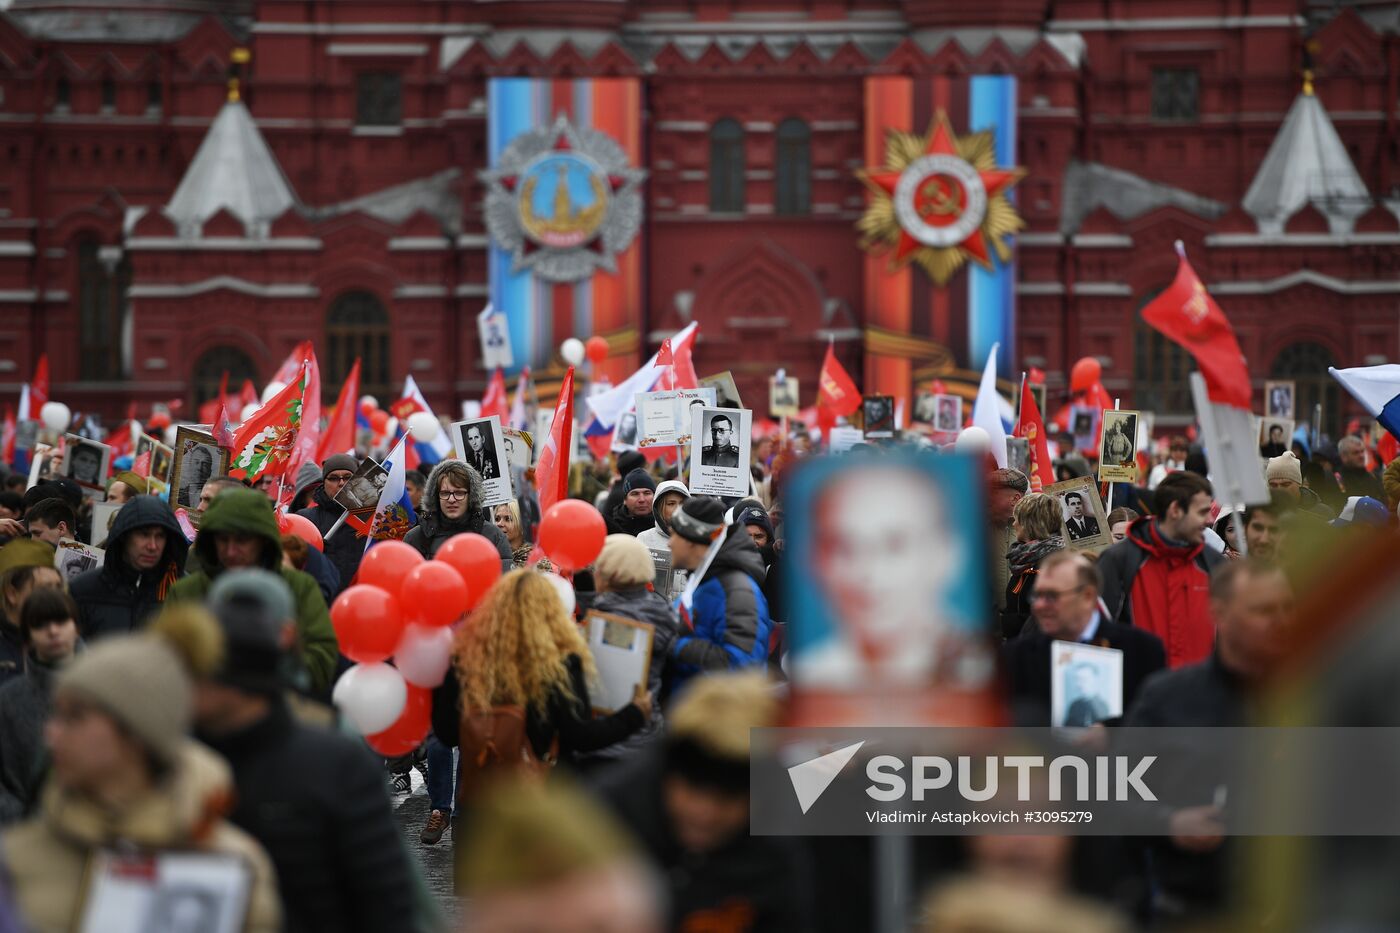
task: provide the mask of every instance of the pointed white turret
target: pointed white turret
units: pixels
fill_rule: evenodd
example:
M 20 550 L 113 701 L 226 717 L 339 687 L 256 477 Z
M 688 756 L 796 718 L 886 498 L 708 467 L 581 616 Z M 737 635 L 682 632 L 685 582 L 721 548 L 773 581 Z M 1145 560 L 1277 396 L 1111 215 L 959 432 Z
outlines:
M 1287 114 L 1280 129 L 1242 202 L 1245 211 L 1255 218 L 1261 234 L 1281 234 L 1289 218 L 1309 203 L 1327 217 L 1332 234 L 1350 233 L 1357 218 L 1371 206 L 1371 197 L 1325 110 L 1308 81 Z

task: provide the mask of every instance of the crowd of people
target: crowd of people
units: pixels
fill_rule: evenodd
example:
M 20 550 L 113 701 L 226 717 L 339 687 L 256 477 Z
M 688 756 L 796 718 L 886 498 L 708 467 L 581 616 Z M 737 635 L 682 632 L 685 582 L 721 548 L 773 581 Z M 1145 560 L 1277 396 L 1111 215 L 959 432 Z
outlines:
M 108 528 L 92 529 L 92 502 L 73 481 L 5 475 L 0 507 L 0 929 L 75 930 L 92 903 L 97 856 L 110 852 L 234 854 L 248 870 L 238 915 L 248 931 L 442 930 L 445 912 L 424 889 L 415 847 L 453 846 L 463 930 L 782 931 L 867 928 L 874 899 L 869 840 L 789 839 L 749 834 L 749 729 L 783 723 L 788 665 L 783 489 L 814 444 L 755 440 L 752 499 L 691 495 L 678 466 L 627 451 L 572 467 L 568 493 L 595 506 L 609 532 L 595 561 L 571 575 L 572 610 L 535 544 L 541 511 L 527 471 L 518 499 L 487 509 L 481 472 L 451 458 L 406 477 L 418 521 L 403 540 L 428 559 L 459 534 L 482 535 L 500 556 L 503 574 L 454 632 L 450 670 L 431 696 L 431 731 L 417 751 L 387 761 L 338 723 L 331 694 L 347 667 L 327 607 L 357 579 L 366 539 L 345 526 L 336 494 L 356 474 L 357 459 L 337 454 L 297 475 L 292 509 L 321 533 L 319 548 L 288 530 L 272 484 L 210 476 L 191 509 L 194 537 L 141 475 L 120 471 L 107 482 L 107 501 L 123 505 Z M 1350 435 L 1334 446 L 1282 450 L 1263 467 L 1273 498 L 1240 512 L 1220 511 L 1208 473 L 1208 453 L 1177 437 L 1141 469 L 1142 483 L 1113 486 L 1106 549 L 1077 546 L 1096 535 L 1021 472 L 988 464 L 975 500 L 985 504 L 989 606 L 984 638 L 1002 652 L 992 689 L 1012 722 L 1050 724 L 1052 644 L 1069 641 L 1123 652 L 1122 715 L 1088 701 L 1070 710 L 1072 726 L 1220 726 L 1244 724 L 1250 692 L 1279 662 L 1310 556 L 1360 529 L 1393 525 L 1400 498 L 1400 462 L 1370 470 L 1365 441 Z M 1166 812 L 1160 836 L 1147 839 L 1044 837 L 967 839 L 920 853 L 920 880 L 938 881 L 922 922 L 931 930 L 1116 930 L 1209 916 L 1229 904 L 1231 864 L 1218 808 L 1202 802 Z M 596 712 L 597 668 L 579 622 L 593 610 L 651 625 L 649 675 L 623 707 Z M 55 547 L 68 538 L 102 543 L 104 563 L 66 581 L 55 568 Z M 392 811 L 422 771 L 430 815 L 407 842 Z M 1055 465 L 1059 479 L 1089 474 L 1085 459 L 1068 455 Z M 669 554 L 666 585 L 658 587 L 657 552 Z M 864 443 L 852 455 L 880 458 L 885 448 Z

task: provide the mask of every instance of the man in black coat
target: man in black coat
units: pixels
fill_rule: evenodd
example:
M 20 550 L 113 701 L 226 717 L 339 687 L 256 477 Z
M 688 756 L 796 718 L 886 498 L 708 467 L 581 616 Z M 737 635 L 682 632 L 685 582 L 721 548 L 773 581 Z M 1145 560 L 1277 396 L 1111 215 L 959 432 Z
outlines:
M 283 580 L 267 571 L 250 569 L 224 572 L 212 587 L 207 598 L 223 629 L 227 648 L 222 668 L 213 678 L 198 683 L 197 726 L 199 737 L 228 760 L 234 773 L 238 802 L 229 819 L 262 843 L 276 868 L 288 931 L 333 933 L 412 930 L 416 927 L 411 870 L 391 810 L 380 763 L 355 738 L 299 723 L 290 712 L 280 671 L 280 656 L 294 640 L 292 595 Z
M 118 511 L 107 539 L 103 566 L 81 573 L 71 581 L 70 592 L 79 609 L 79 626 L 83 639 L 89 643 L 114 634 L 125 634 L 143 626 L 162 604 L 170 588 L 183 574 L 190 546 L 169 505 L 154 495 L 140 495 L 132 498 Z
M 1003 648 L 1008 684 L 1017 720 L 1024 725 L 1049 725 L 1050 721 L 1052 642 L 1066 641 L 1116 649 L 1123 651 L 1123 687 L 1122 710 L 1128 710 L 1147 677 L 1165 668 L 1165 651 L 1159 638 L 1143 630 L 1109 621 L 1101 612 L 1099 598 L 1101 584 L 1095 566 L 1077 551 L 1060 550 L 1045 558 L 1039 568 L 1030 600 L 1037 629 L 1009 640 Z
M 1211 613 L 1216 622 L 1216 649 L 1206 660 L 1156 675 L 1146 683 L 1124 720 L 1129 727 L 1234 727 L 1247 725 L 1248 691 L 1271 671 L 1286 644 L 1285 628 L 1294 608 L 1288 579 L 1279 567 L 1251 559 L 1230 561 L 1210 579 Z M 1163 834 L 1148 840 L 1154 877 L 1154 912 L 1161 918 L 1193 919 L 1221 908 L 1231 887 L 1221 805 L 1234 794 L 1250 794 L 1250 788 L 1229 788 L 1218 760 L 1206 752 L 1196 760 L 1179 762 L 1176 774 L 1163 774 L 1160 786 L 1195 789 L 1151 805 Z
M 322 484 L 312 492 L 312 505 L 296 513 L 312 522 L 323 536 L 323 554 L 334 566 L 339 576 L 340 590 L 350 586 L 364 553 L 365 541 L 349 528 L 341 529 L 327 539 L 328 534 L 344 514 L 344 508 L 334 499 L 354 474 L 359 464 L 348 454 L 335 454 L 322 463 Z

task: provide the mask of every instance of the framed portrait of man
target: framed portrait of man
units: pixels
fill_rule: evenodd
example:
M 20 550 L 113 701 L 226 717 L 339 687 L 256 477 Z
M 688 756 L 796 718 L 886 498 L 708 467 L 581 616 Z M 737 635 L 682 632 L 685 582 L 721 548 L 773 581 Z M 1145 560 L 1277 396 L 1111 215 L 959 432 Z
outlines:
M 893 397 L 884 395 L 865 396 L 862 402 L 862 411 L 864 418 L 863 432 L 866 439 L 886 439 L 894 437 L 896 433 L 895 414 L 895 406 Z
M 213 436 L 181 425 L 177 430 L 174 459 L 171 477 L 172 505 L 192 509 L 198 508 L 200 492 L 210 477 L 226 473 L 231 455 L 228 449 L 220 447 Z
M 1078 550 L 1100 551 L 1108 547 L 1112 541 L 1103 506 L 1095 479 L 1091 477 L 1078 477 L 1045 487 L 1045 493 L 1055 496 L 1060 502 L 1062 514 L 1062 533 L 1066 547 Z
M 1265 412 L 1268 417 L 1273 418 L 1291 420 L 1295 420 L 1295 394 L 1296 386 L 1295 381 L 1265 381 Z
M 716 391 L 715 407 L 728 408 L 739 409 L 743 407 L 741 398 L 731 371 L 719 373 L 698 379 L 700 387 L 713 387 Z
M 1259 456 L 1267 458 L 1279 457 L 1291 447 L 1291 440 L 1295 425 L 1291 419 L 1279 418 L 1269 416 L 1259 420 Z
M 335 499 L 351 516 L 366 521 L 376 510 L 381 494 L 388 482 L 388 471 L 376 461 L 368 457 L 363 459 L 349 480 L 345 482 Z
M 1101 482 L 1122 482 L 1133 483 L 1137 481 L 1137 463 L 1136 459 L 1139 413 L 1135 411 L 1119 410 L 1106 410 L 1103 414 L 1103 430 L 1100 443 L 1098 477 Z
M 936 432 L 943 434 L 956 434 L 961 431 L 963 420 L 963 398 L 953 395 L 935 395 L 934 399 L 935 413 L 934 428 Z
M 914 404 L 911 413 L 910 421 L 911 425 L 920 425 L 931 429 L 934 425 L 936 416 L 938 396 L 933 393 L 922 390 L 916 393 Z
M 773 418 L 795 417 L 800 410 L 799 399 L 799 382 L 796 378 L 786 375 L 780 380 L 776 375 L 769 378 L 769 391 L 770 413 Z
M 508 467 L 510 462 L 505 447 L 502 427 L 498 415 L 483 419 L 469 420 L 453 423 L 451 433 L 457 456 L 474 469 L 482 477 L 484 488 L 484 500 L 481 504 L 485 509 L 511 501 L 514 497 Z
M 253 889 L 253 868 L 243 857 L 234 854 L 190 851 L 175 851 L 150 854 L 99 850 L 88 870 L 75 930 L 85 933 L 236 933 L 244 929 Z
M 691 445 L 690 481 L 688 487 L 692 495 L 745 496 L 750 492 L 751 477 L 749 471 L 752 417 L 751 410 L 700 407 L 693 410 L 694 423 Z
M 1123 650 L 1061 641 L 1054 641 L 1051 653 L 1051 727 L 1088 727 L 1123 715 Z
M 109 470 L 112 450 L 111 446 L 68 433 L 65 437 L 65 454 L 63 462 L 63 475 L 77 483 L 88 497 L 93 498 L 98 492 L 105 500 L 105 482 Z

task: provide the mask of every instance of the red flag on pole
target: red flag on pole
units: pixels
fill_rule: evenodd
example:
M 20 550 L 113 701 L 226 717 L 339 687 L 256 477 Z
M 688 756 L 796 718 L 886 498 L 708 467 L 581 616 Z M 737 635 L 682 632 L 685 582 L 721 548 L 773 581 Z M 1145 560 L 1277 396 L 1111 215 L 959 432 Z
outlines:
M 1030 388 L 1030 381 L 1023 383 L 1020 414 L 1012 436 L 1028 439 L 1031 487 L 1033 492 L 1041 492 L 1043 488 L 1055 482 L 1043 419 Z
M 567 498 L 570 457 L 573 442 L 572 433 L 573 411 L 573 367 L 569 367 L 562 383 L 548 438 L 540 453 L 536 469 L 536 479 L 541 515 L 545 514 L 552 505 Z
M 502 368 L 497 367 L 494 371 L 489 382 L 482 404 L 481 416 L 485 419 L 494 415 L 499 417 L 503 425 L 508 424 L 509 410 L 506 387 Z
M 674 357 L 670 337 L 663 340 L 657 355 L 656 366 L 670 366 L 674 365 Z
M 0 456 L 5 464 L 13 464 L 17 428 L 14 409 L 12 405 L 7 404 L 4 411 L 3 427 L 0 431 Z
M 851 415 L 859 408 L 861 401 L 860 393 L 854 382 L 834 354 L 834 342 L 829 342 L 828 349 L 820 372 L 817 403 L 818 422 L 823 434 L 824 439 L 838 417 Z
M 672 370 L 673 389 L 695 389 L 699 387 L 699 379 L 693 364 L 693 358 L 692 354 L 693 340 L 688 340 L 682 346 L 679 352 L 674 353 L 674 362 Z
M 256 404 L 259 400 L 256 389 L 251 379 L 245 379 L 240 390 L 238 402 L 240 406 L 240 414 L 243 407 L 251 404 Z
M 1211 297 L 1185 257 L 1184 250 L 1178 242 L 1179 264 L 1174 282 L 1142 310 L 1142 319 L 1193 355 L 1205 381 L 1210 401 L 1248 411 L 1252 406 L 1252 392 L 1246 363 L 1233 330 L 1223 312 Z
M 41 407 L 50 400 L 49 362 L 46 354 L 41 354 L 35 369 L 34 376 L 30 384 L 30 418 L 38 419 Z
M 264 475 L 282 476 L 295 451 L 297 435 L 301 425 L 303 396 L 306 390 L 306 368 L 302 369 L 301 377 L 288 384 L 257 411 L 235 434 L 229 475 L 252 482 Z
M 358 400 L 360 396 L 361 360 L 357 357 L 340 391 L 325 430 L 320 438 L 315 456 L 319 464 L 332 455 L 353 450 L 355 446 L 355 429 Z

